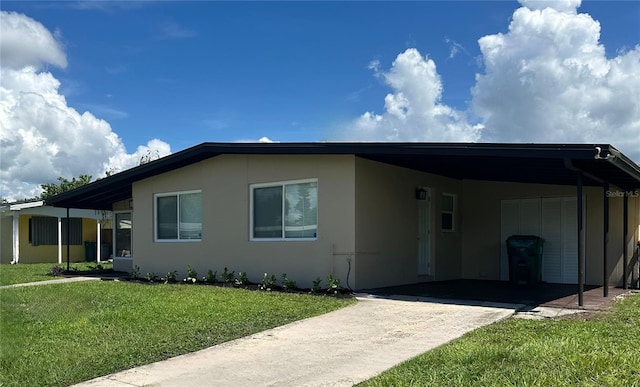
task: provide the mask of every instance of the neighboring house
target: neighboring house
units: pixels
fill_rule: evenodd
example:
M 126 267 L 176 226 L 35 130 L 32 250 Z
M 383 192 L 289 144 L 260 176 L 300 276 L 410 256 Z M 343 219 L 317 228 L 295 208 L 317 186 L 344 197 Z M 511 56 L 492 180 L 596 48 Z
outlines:
M 43 201 L 33 201 L 22 203 L 6 204 L 1 207 L 1 263 L 62 263 L 67 261 L 67 243 L 69 247 L 69 257 L 71 262 L 90 260 L 97 261 L 109 259 L 109 248 L 111 237 L 110 212 L 81 209 L 69 209 L 69 219 L 65 209 L 44 205 Z M 101 245 L 101 249 L 96 248 Z
M 514 234 L 535 234 L 545 239 L 542 275 L 543 281 L 559 283 L 638 285 L 637 243 L 640 236 L 640 167 L 610 145 L 565 144 L 388 143 L 297 143 L 241 144 L 205 143 L 48 199 L 49 205 L 114 211 L 115 224 L 114 265 L 127 272 L 135 263 L 141 273 L 152 272 L 162 275 L 175 269 L 185 276 L 188 263 L 199 273 L 224 269 L 247 272 L 250 280 L 258 282 L 265 272 L 279 276 L 284 272 L 301 286 L 309 286 L 316 277 L 325 278 L 329 273 L 354 289 L 453 279 L 508 280 L 508 265 L 504 240 Z

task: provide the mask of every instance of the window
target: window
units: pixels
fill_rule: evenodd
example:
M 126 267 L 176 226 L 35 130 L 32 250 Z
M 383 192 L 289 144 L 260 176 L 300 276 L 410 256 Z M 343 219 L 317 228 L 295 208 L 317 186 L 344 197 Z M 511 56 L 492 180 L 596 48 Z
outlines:
M 442 231 L 454 231 L 455 205 L 455 195 L 447 194 L 442 194 L 442 198 L 441 227 Z
M 46 245 L 58 245 L 58 218 L 45 216 L 34 216 L 29 219 L 29 241 L 33 246 Z M 67 225 L 70 224 L 69 237 L 70 235 L 70 245 L 82 245 L 83 241 L 82 222 L 82 218 L 70 218 L 68 223 L 67 218 L 62 218 L 62 244 L 67 245 Z
M 251 186 L 251 196 L 252 214 L 251 235 L 252 239 L 317 239 L 317 180 L 306 180 L 304 181 L 289 182 L 255 185 Z
M 187 192 L 156 195 L 155 199 L 156 227 L 156 240 L 163 241 L 192 240 L 201 240 L 202 236 L 202 203 L 200 190 Z

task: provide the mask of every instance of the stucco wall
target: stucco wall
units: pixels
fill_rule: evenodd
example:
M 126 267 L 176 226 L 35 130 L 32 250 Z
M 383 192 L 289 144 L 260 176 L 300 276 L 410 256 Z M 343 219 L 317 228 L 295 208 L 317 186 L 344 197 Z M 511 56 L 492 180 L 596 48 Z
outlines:
M 462 224 L 465 231 L 462 241 L 462 278 L 500 280 L 500 252 L 501 246 L 500 221 L 501 201 L 508 199 L 523 199 L 568 196 L 575 197 L 577 189 L 573 186 L 562 186 L 535 184 L 492 182 L 465 180 L 463 184 Z M 599 187 L 585 187 L 583 191 L 585 197 L 586 215 L 585 283 L 600 286 L 603 282 L 603 189 Z M 622 283 L 622 198 L 610 198 L 610 242 L 608 246 L 609 259 L 608 264 L 611 285 L 618 285 Z M 633 242 L 638 240 L 638 229 L 640 222 L 640 207 L 638 198 L 629 197 L 629 239 L 630 253 Z M 630 267 L 630 273 L 637 272 L 637 262 L 629 260 L 636 267 Z
M 209 269 L 221 272 L 226 267 L 236 272 L 247 272 L 251 281 L 260 282 L 265 271 L 280 277 L 284 272 L 301 287 L 309 287 L 313 279 L 331 274 L 346 284 L 347 265 L 345 257 L 334 255 L 334 251 L 352 251 L 354 247 L 354 156 L 301 156 L 223 155 L 135 183 L 133 187 L 133 258 L 141 273 L 154 272 L 163 275 L 172 270 L 178 270 L 180 276 L 185 276 L 188 263 L 203 277 Z M 318 178 L 318 238 L 313 241 L 250 241 L 249 228 L 249 197 L 251 184 L 305 179 Z M 153 194 L 201 189 L 202 193 L 202 241 L 193 242 L 154 242 L 154 221 Z M 353 284 L 353 270 L 349 281 Z
M 13 259 L 13 216 L 9 214 L 5 214 L 3 211 L 0 221 L 0 234 L 1 238 L 0 243 L 0 263 L 5 264 L 10 263 Z
M 440 223 L 441 209 L 441 194 L 444 192 L 456 195 L 459 202 L 461 191 L 461 183 L 456 180 L 358 158 L 356 162 L 356 284 L 358 288 L 364 288 L 413 283 L 432 280 L 443 280 L 460 277 L 461 232 L 459 212 L 455 222 L 458 228 L 453 232 L 442 232 Z M 431 216 L 430 223 L 432 276 L 418 276 L 418 211 L 419 201 L 415 199 L 415 187 L 431 188 Z
M 58 245 L 44 245 L 34 246 L 28 241 L 29 229 L 29 220 L 33 215 L 21 215 L 19 218 L 19 225 L 20 229 L 19 242 L 20 255 L 19 260 L 20 263 L 58 263 Z M 76 262 L 85 261 L 85 250 L 84 241 L 96 242 L 97 221 L 94 219 L 83 218 L 82 231 L 83 229 L 83 245 L 70 245 L 70 262 Z M 67 245 L 62 245 L 62 260 L 66 263 L 67 255 Z

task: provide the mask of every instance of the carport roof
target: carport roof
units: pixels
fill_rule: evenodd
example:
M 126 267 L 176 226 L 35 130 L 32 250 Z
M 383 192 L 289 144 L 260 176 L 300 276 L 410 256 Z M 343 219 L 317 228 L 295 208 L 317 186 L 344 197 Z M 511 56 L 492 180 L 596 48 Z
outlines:
M 601 186 L 607 183 L 624 190 L 635 190 L 640 188 L 640 166 L 609 144 L 549 144 L 483 143 L 369 143 L 325 142 L 303 143 L 213 143 L 207 142 L 105 178 L 47 199 L 46 204 L 61 207 L 110 210 L 114 202 L 132 198 L 132 183 L 207 159 L 225 154 L 294 155 L 349 155 L 458 179 L 465 179 L 566 185 L 576 185 L 578 171 L 583 172 L 583 185 Z

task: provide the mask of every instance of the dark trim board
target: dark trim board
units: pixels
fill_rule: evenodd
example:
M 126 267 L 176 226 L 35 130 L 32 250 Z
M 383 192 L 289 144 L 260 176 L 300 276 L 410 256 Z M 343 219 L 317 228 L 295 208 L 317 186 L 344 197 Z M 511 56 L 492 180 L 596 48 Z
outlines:
M 313 143 L 203 143 L 176 153 L 99 180 L 71 191 L 47 199 L 47 205 L 87 209 L 110 210 L 113 203 L 132 197 L 132 183 L 224 154 L 271 155 L 350 155 L 389 164 L 459 179 L 567 185 L 576 185 L 576 171 L 583 173 L 585 186 L 601 186 L 604 182 L 628 191 L 640 188 L 640 167 L 609 144 L 530 144 L 474 143 L 351 143 L 317 142 Z

